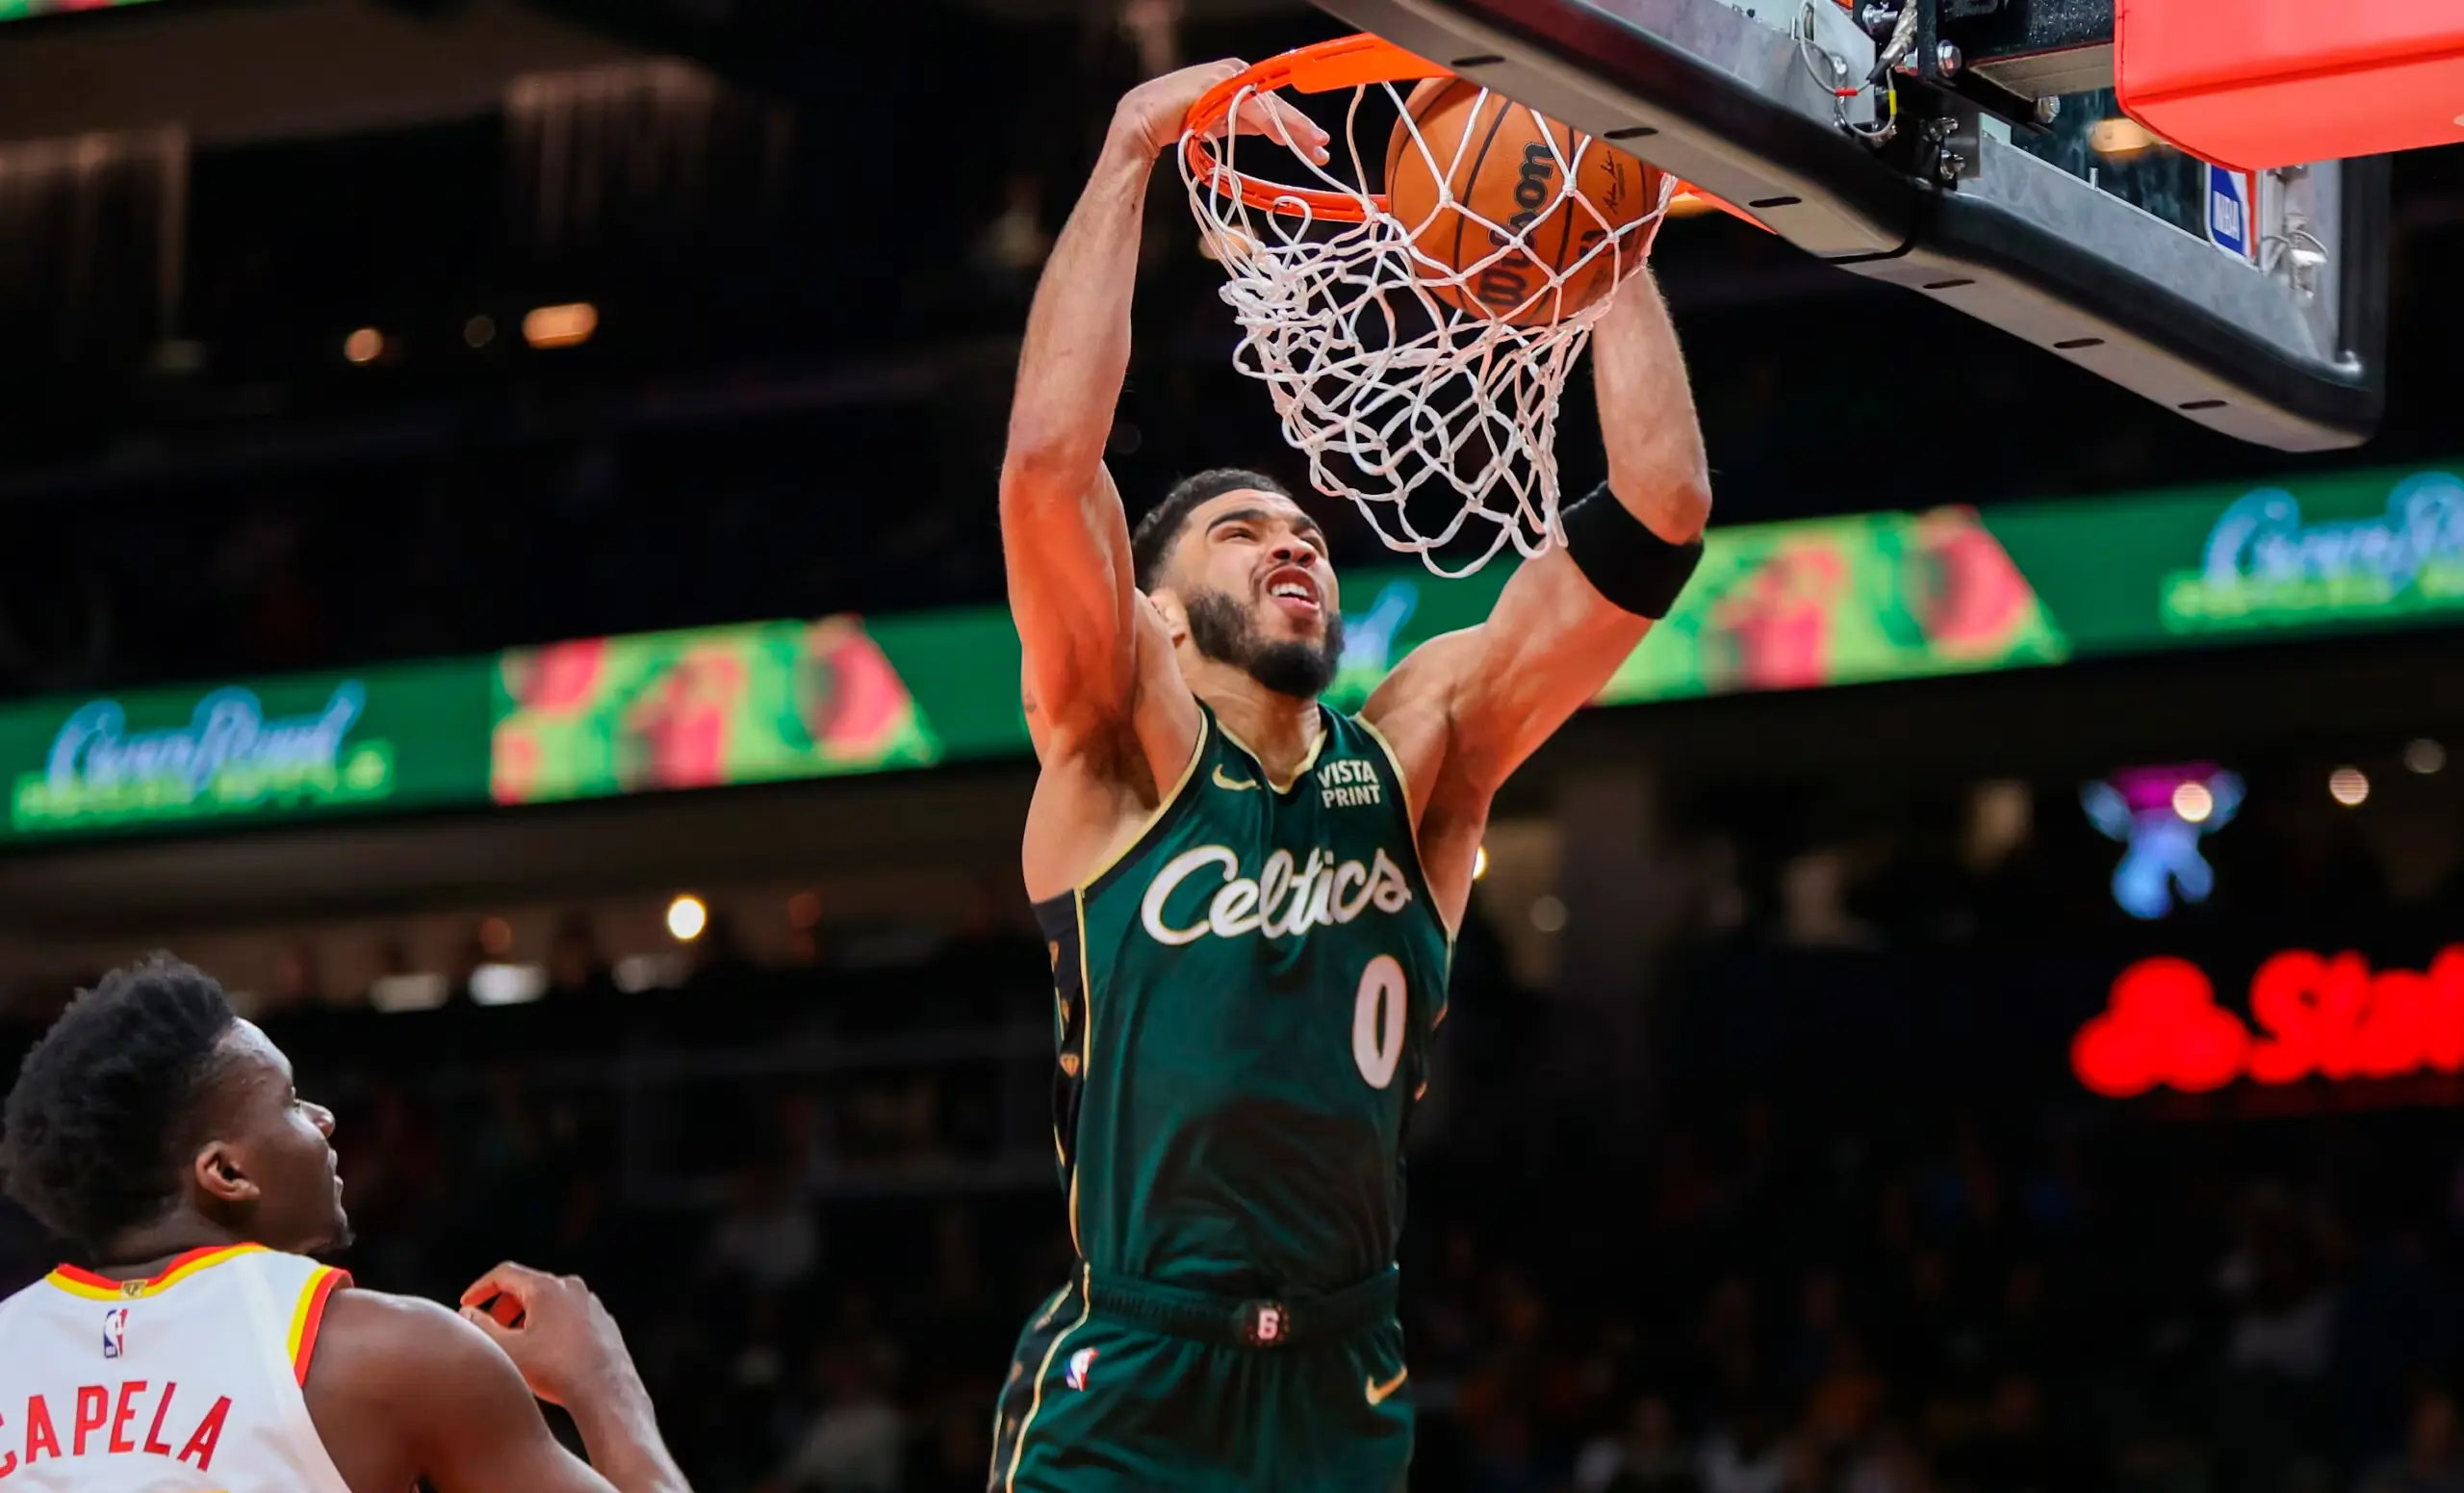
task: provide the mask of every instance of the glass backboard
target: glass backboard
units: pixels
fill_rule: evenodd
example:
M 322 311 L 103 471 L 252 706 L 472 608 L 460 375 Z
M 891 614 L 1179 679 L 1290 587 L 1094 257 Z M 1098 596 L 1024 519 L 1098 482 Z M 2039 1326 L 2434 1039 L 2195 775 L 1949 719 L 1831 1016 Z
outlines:
M 1976 0 L 1905 0 L 1926 17 L 1919 58 L 1876 70 L 1892 38 L 1871 36 L 1832 0 L 1317 0 L 1327 12 L 1556 117 L 1608 139 L 1736 206 L 1809 252 L 1964 311 L 2224 434 L 2294 451 L 2356 445 L 2374 430 L 2382 403 L 2387 175 L 2384 157 L 2250 173 L 2220 168 L 2172 152 L 2121 115 L 2096 67 L 2002 67 L 1989 85 L 1981 65 L 1949 87 L 1958 50 L 1932 28 Z M 1892 81 L 1843 99 L 1840 88 L 1872 76 Z M 2033 78 L 2043 95 L 2025 98 L 2003 86 Z

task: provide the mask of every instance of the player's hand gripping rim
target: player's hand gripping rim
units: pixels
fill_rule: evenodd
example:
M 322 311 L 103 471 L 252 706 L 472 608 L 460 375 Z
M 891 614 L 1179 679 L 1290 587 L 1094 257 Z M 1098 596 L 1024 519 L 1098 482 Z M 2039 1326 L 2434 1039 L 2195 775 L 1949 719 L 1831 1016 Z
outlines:
M 1127 129 L 1152 154 L 1159 154 L 1179 142 L 1192 109 L 1213 89 L 1246 70 L 1249 64 L 1237 58 L 1187 67 L 1150 80 L 1126 93 L 1116 111 L 1116 127 Z M 1256 135 L 1272 141 L 1322 167 L 1330 161 L 1331 136 L 1295 105 L 1272 92 L 1248 93 L 1223 122 L 1209 131 L 1208 138 L 1217 140 L 1227 134 Z

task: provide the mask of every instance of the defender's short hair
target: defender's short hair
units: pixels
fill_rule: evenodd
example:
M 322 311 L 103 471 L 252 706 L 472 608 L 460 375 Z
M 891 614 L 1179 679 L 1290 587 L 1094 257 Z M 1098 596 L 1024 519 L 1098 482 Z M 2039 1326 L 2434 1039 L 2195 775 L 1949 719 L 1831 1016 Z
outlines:
M 113 972 L 76 997 L 26 1057 L 0 1120 L 0 1179 L 9 1195 L 55 1233 L 95 1249 L 124 1230 L 159 1219 L 179 1197 L 179 1148 L 188 1137 L 216 1046 L 239 1018 L 220 985 L 200 968 L 159 953 L 141 963 Z
M 1292 493 L 1275 478 L 1248 469 L 1226 467 L 1202 472 L 1179 480 L 1157 504 L 1142 516 L 1132 534 L 1135 584 L 1142 591 L 1152 591 L 1193 511 L 1206 501 L 1229 492 L 1255 490 L 1292 500 Z

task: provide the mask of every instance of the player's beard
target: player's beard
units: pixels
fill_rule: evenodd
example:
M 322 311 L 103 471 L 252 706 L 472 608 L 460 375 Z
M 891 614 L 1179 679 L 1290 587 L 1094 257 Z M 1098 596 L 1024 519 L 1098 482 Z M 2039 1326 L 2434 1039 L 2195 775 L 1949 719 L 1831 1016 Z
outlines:
M 1337 672 L 1344 642 L 1343 619 L 1338 612 L 1327 610 L 1323 637 L 1317 643 L 1296 640 L 1269 641 L 1260 635 L 1253 612 L 1228 593 L 1209 590 L 1191 597 L 1184 604 L 1192 644 L 1203 657 L 1242 669 L 1267 689 L 1296 699 L 1315 700 L 1330 685 Z

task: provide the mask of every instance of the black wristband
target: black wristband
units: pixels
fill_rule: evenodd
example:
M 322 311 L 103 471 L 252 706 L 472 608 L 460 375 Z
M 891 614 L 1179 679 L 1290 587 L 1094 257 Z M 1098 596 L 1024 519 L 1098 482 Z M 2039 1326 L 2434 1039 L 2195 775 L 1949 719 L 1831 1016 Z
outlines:
M 1702 558 L 1705 544 L 1700 536 L 1680 546 L 1660 538 L 1630 513 L 1604 483 L 1561 509 L 1559 517 L 1569 555 L 1603 599 L 1630 613 L 1657 621 L 1667 614 Z

